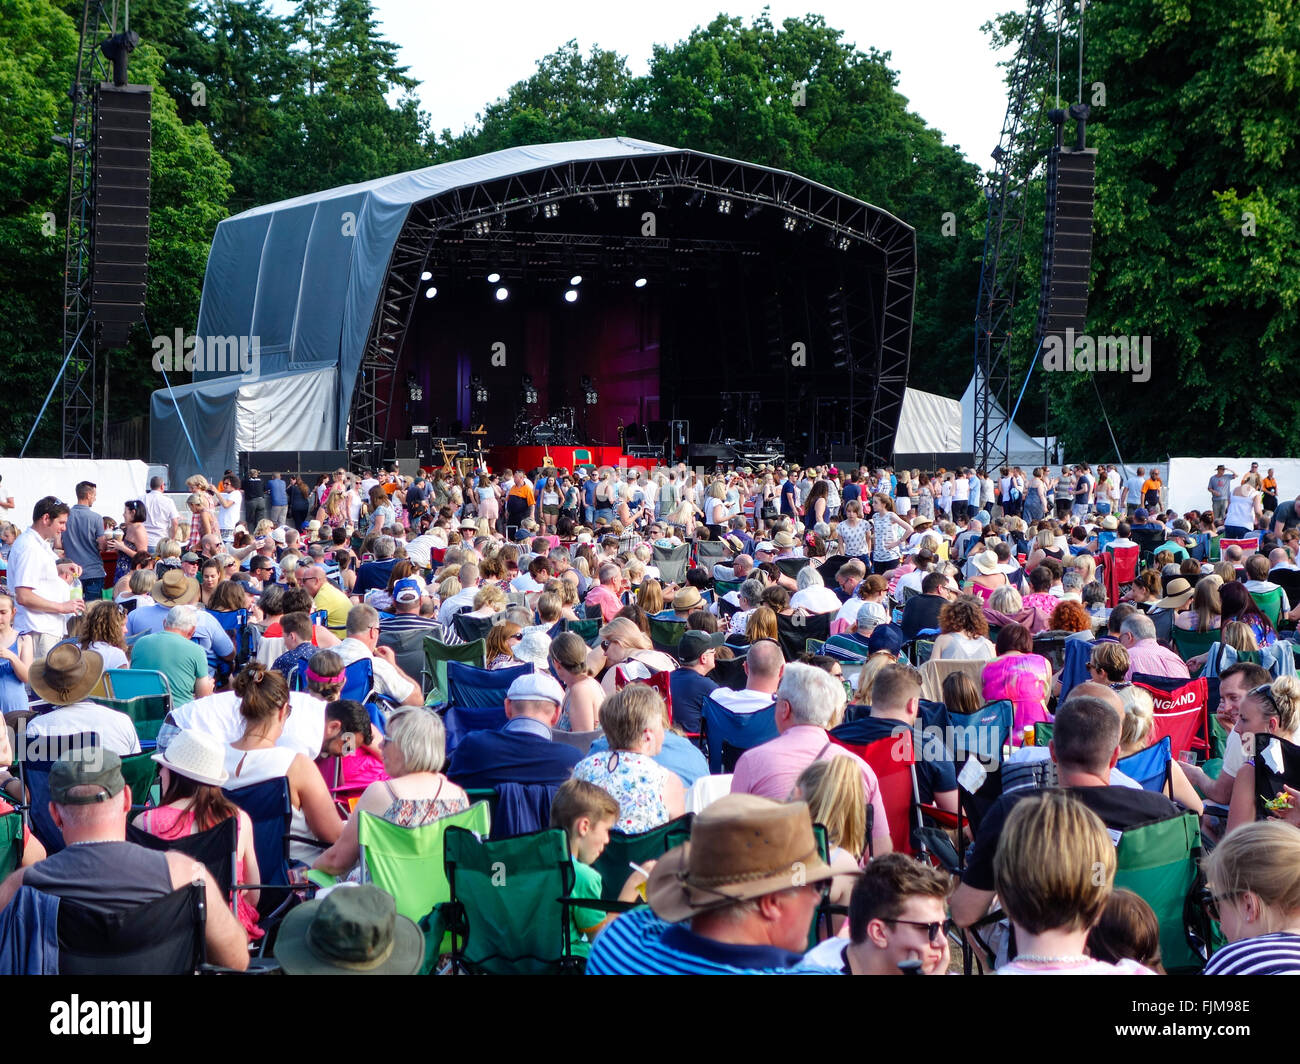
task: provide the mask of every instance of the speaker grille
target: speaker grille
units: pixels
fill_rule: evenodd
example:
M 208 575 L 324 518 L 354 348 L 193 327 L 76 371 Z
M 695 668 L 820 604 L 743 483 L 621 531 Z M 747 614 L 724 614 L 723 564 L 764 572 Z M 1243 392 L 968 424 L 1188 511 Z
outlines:
M 1053 149 L 1048 159 L 1045 234 L 1038 323 L 1039 336 L 1063 335 L 1067 328 L 1082 333 L 1086 320 L 1091 256 L 1096 150 L 1073 151 Z

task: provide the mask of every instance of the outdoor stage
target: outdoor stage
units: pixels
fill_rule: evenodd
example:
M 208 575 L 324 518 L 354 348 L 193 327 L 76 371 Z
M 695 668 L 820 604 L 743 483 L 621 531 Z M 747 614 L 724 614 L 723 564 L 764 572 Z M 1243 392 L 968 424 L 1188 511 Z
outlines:
M 521 469 L 526 471 L 550 465 L 555 468 L 566 468 L 572 472 L 577 465 L 611 466 L 616 467 L 625 464 L 630 467 L 638 465 L 647 467 L 656 463 L 646 459 L 628 458 L 619 447 L 558 445 L 549 446 L 531 445 L 518 446 L 504 445 L 492 447 L 487 453 L 490 467 L 495 473 L 505 469 Z

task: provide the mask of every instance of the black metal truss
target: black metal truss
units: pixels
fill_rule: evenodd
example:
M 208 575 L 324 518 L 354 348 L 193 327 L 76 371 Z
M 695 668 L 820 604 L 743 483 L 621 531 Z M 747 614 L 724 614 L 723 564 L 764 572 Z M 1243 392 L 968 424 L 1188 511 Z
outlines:
M 915 230 L 885 211 L 794 174 L 687 150 L 644 154 L 630 145 L 628 157 L 562 163 L 450 190 L 411 206 L 391 257 L 363 356 L 349 416 L 349 445 L 355 453 L 376 451 L 386 439 L 398 353 L 409 325 L 424 271 L 447 255 L 476 256 L 511 245 L 526 256 L 529 245 L 564 245 L 567 254 L 608 255 L 611 250 L 663 256 L 680 254 L 686 241 L 648 237 L 612 238 L 596 235 L 531 233 L 522 241 L 510 228 L 520 214 L 532 218 L 550 206 L 621 192 L 697 192 L 782 211 L 804 229 L 824 229 L 828 243 L 844 252 L 865 243 L 883 253 L 885 285 L 874 341 L 855 347 L 851 372 L 855 388 L 850 417 L 855 450 L 884 459 L 892 449 L 909 363 L 916 262 Z M 695 241 L 705 253 L 761 254 L 761 248 L 723 241 Z M 861 300 L 849 300 L 854 315 L 862 309 Z M 860 285 L 869 291 L 870 277 L 863 275 Z

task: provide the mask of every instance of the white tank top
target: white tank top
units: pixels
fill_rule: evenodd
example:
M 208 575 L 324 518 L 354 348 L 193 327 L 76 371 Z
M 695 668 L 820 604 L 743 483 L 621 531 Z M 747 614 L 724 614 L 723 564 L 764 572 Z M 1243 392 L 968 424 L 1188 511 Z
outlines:
M 1255 524 L 1253 495 L 1241 496 L 1234 493 L 1230 496 L 1224 524 L 1252 529 Z

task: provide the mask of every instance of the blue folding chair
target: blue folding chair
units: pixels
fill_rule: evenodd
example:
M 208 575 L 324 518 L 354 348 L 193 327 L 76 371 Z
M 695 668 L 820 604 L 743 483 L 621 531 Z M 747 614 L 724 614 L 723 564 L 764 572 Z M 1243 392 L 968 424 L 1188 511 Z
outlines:
M 246 608 L 232 611 L 222 611 L 212 610 L 208 611 L 230 638 L 235 648 L 236 665 L 244 665 L 252 656 L 251 639 L 251 630 L 249 626 L 249 616 Z
M 734 771 L 735 763 L 743 752 L 777 737 L 779 733 L 775 723 L 775 704 L 751 713 L 736 713 L 720 705 L 710 696 L 705 698 L 701 708 L 702 734 L 706 746 L 711 774 L 715 775 Z
M 1061 689 L 1058 699 L 1058 706 L 1068 698 L 1070 691 L 1078 684 L 1089 680 L 1088 665 L 1094 645 L 1094 641 L 1070 639 L 1065 641 L 1064 664 L 1060 674 Z
M 507 723 L 507 717 L 503 706 L 473 707 L 449 706 L 441 711 L 446 735 L 445 742 L 445 751 L 448 758 L 469 732 L 481 730 L 498 730 Z
M 54 821 L 49 809 L 50 797 L 49 775 L 54 763 L 59 757 L 71 751 L 91 749 L 100 745 L 98 733 L 81 733 L 74 735 L 42 736 L 29 738 L 20 734 L 18 745 L 19 757 L 17 762 L 20 780 L 29 796 L 28 825 L 50 856 L 66 847 L 61 831 Z
M 1014 705 L 1009 699 L 987 704 L 971 714 L 959 714 L 944 710 L 943 718 L 948 750 L 959 773 L 971 757 L 979 760 L 988 775 L 980 787 L 972 793 L 958 785 L 959 815 L 964 812 L 976 833 L 983 815 L 1002 792 L 1003 749 L 1010 744 L 1014 726 Z
M 310 620 L 313 626 L 325 627 L 328 617 L 327 611 L 322 609 L 314 611 L 310 614 Z
M 357 701 L 364 705 L 371 720 L 383 734 L 386 730 L 386 721 L 385 716 L 377 700 L 383 701 L 391 706 L 397 704 L 391 699 L 374 691 L 373 664 L 370 658 L 361 658 L 345 667 L 345 680 L 339 698 Z M 303 672 L 301 664 L 298 671 Z
M 292 808 L 288 777 L 278 777 L 238 788 L 223 788 L 223 795 L 249 815 L 253 828 L 253 842 L 261 879 L 259 884 L 236 884 L 235 890 L 260 889 L 258 909 L 264 925 L 281 914 L 292 897 L 294 888 L 290 886 L 290 846 L 293 841 L 314 843 L 316 840 L 291 835 Z
M 1172 738 L 1167 735 L 1143 750 L 1116 761 L 1116 769 L 1136 782 L 1145 790 L 1160 793 L 1166 793 L 1171 781 Z
M 455 707 L 503 708 L 507 691 L 515 679 L 533 672 L 533 666 L 525 664 L 515 667 L 492 670 L 449 660 L 447 667 L 448 703 Z

